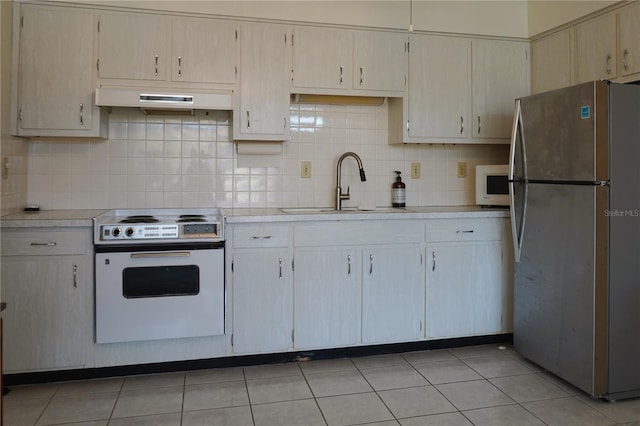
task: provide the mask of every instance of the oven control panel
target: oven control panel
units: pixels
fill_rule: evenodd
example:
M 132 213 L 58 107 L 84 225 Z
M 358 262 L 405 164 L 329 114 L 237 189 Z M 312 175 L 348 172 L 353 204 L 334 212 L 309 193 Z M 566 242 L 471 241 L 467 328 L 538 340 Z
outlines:
M 106 241 L 140 240 L 163 239 L 214 239 L 220 237 L 220 224 L 216 223 L 190 223 L 186 224 L 132 224 L 100 225 L 100 241 Z

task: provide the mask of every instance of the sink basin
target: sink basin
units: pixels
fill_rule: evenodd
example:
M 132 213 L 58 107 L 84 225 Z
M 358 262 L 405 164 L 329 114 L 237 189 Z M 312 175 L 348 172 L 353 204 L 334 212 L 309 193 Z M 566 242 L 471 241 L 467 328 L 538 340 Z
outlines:
M 336 213 L 364 213 L 368 212 L 389 213 L 397 213 L 406 212 L 407 210 L 399 208 L 387 207 L 344 207 L 339 211 L 331 207 L 301 207 L 299 208 L 282 208 L 281 211 L 288 214 L 303 214 Z

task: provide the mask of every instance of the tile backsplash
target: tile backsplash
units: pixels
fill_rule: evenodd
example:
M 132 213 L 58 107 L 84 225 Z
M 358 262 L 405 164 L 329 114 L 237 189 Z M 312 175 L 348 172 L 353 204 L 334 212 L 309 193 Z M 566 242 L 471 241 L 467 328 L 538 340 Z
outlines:
M 348 157 L 343 164 L 343 188 L 350 187 L 351 200 L 343 202 L 345 206 L 390 206 L 394 170 L 401 170 L 406 184 L 407 205 L 474 205 L 474 170 L 476 164 L 506 163 L 509 146 L 471 145 L 388 145 L 388 114 L 386 103 L 380 106 L 349 106 L 292 104 L 290 110 L 291 139 L 283 143 L 282 151 L 268 167 L 240 167 L 232 137 L 231 112 L 198 111 L 192 116 L 164 115 L 146 115 L 137 109 L 114 109 L 109 118 L 109 139 L 96 141 L 34 139 L 27 142 L 27 202 L 48 209 L 85 209 L 183 207 L 288 207 L 333 206 L 337 157 L 347 151 L 356 152 L 362 159 L 367 178 L 367 182 L 360 182 L 356 162 Z M 421 179 L 410 179 L 411 162 L 421 162 Z M 301 161 L 311 161 L 311 178 L 301 178 Z M 459 161 L 467 162 L 467 178 L 457 178 L 456 167 Z

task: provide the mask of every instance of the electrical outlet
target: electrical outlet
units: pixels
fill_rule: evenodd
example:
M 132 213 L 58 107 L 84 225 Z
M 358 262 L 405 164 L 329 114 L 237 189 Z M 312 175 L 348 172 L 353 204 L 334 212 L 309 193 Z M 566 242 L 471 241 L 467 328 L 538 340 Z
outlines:
M 411 164 L 411 178 L 414 179 L 419 179 L 421 174 L 420 173 L 420 163 L 418 162 L 414 162 L 412 163 Z
M 458 162 L 457 165 L 457 177 L 462 178 L 466 178 L 467 174 L 467 163 L 465 162 Z
M 301 178 L 311 178 L 311 161 L 301 161 Z

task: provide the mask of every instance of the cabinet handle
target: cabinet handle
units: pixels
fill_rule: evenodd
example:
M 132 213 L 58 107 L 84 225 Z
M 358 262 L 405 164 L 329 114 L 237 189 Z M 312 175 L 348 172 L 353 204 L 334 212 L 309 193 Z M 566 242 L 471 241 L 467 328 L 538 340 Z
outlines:
M 77 272 L 78 268 L 77 265 L 73 265 L 73 287 L 76 288 L 77 288 Z
M 350 277 L 351 273 L 351 255 L 349 255 L 347 256 L 348 266 L 348 274 Z
M 629 52 L 628 49 L 624 49 L 623 54 L 623 66 L 625 71 L 628 70 L 629 66 L 628 65 L 628 60 L 627 60 Z
M 406 123 L 406 129 L 408 133 L 410 128 L 410 123 L 408 119 Z
M 283 117 L 283 128 L 286 129 L 287 121 L 286 122 L 286 117 Z
M 474 230 L 457 230 L 456 232 L 457 234 L 464 233 L 474 233 Z
M 83 103 L 80 103 L 80 114 L 79 116 L 80 120 L 80 124 L 83 125 L 84 125 L 83 114 Z
M 369 274 L 371 275 L 373 271 L 373 260 L 374 262 L 373 256 L 371 253 L 369 257 L 370 259 L 370 263 Z
M 58 244 L 55 242 L 48 242 L 44 243 L 36 242 L 31 242 L 30 245 L 33 246 L 55 246 Z
M 282 258 L 279 258 L 279 279 L 282 279 L 282 262 L 283 262 Z
M 339 83 L 341 85 L 343 85 L 343 67 L 341 64 L 339 68 L 340 72 L 340 76 Z
M 250 114 L 249 110 L 246 110 L 247 126 L 247 128 L 250 128 Z
M 460 116 L 460 134 L 462 135 L 464 131 L 464 123 L 463 116 Z
M 181 75 L 181 56 L 178 56 L 178 77 L 181 77 L 182 73 Z
M 606 71 L 608 75 L 611 74 L 611 54 L 607 54 L 607 59 L 606 57 L 607 62 Z
M 155 55 L 155 71 L 154 75 L 157 76 L 158 76 L 158 62 L 159 56 L 157 55 Z
M 435 271 L 436 265 L 436 254 L 434 250 L 432 253 L 432 271 Z
M 363 77 L 363 67 L 360 67 L 360 85 L 362 86 L 364 84 Z
M 478 125 L 478 136 L 481 132 L 481 120 L 480 116 L 477 117 Z
M 250 238 L 251 240 L 266 239 L 271 239 L 274 237 L 270 235 L 267 236 L 251 236 Z

